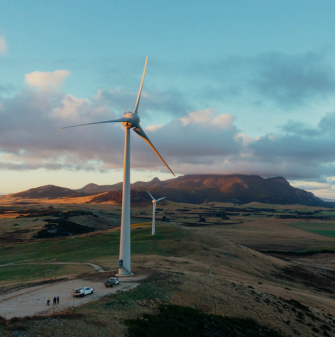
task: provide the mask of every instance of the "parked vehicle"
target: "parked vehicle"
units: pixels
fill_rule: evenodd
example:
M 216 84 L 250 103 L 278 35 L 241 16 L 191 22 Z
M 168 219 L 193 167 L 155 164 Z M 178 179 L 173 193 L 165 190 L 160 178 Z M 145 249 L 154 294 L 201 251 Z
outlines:
M 104 282 L 104 285 L 107 287 L 114 287 L 114 285 L 118 285 L 120 284 L 120 280 L 119 279 L 114 277 L 115 278 L 110 278 L 108 281 Z
M 94 288 L 84 287 L 80 288 L 79 288 L 73 291 L 72 294 L 73 297 L 82 297 L 89 294 L 93 294 Z

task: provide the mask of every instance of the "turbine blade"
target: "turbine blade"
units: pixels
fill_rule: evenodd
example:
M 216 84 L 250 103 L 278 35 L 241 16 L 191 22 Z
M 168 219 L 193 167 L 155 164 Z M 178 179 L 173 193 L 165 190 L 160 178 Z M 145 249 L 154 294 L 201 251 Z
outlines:
M 151 195 L 149 191 L 146 192 L 151 196 L 152 200 L 155 200 L 153 196 Z
M 134 113 L 138 113 L 138 108 L 140 100 L 143 84 L 146 70 L 148 58 L 148 54 L 146 58 L 146 59 L 143 73 L 141 82 L 138 94 L 136 103 L 134 111 Z
M 127 118 L 123 118 L 107 121 L 91 123 L 82 124 L 78 125 L 70 126 L 61 128 L 61 130 L 63 129 L 75 127 L 88 125 L 97 124 L 107 123 L 122 122 L 126 122 L 131 120 Z
M 146 135 L 144 131 L 139 124 L 137 127 L 133 129 L 138 135 L 144 139 L 156 154 L 162 161 L 172 174 L 175 175 L 173 172 L 161 156 L 156 149 L 149 139 L 147 135 Z
M 167 197 L 163 197 L 161 198 L 155 201 L 157 202 L 166 198 Z

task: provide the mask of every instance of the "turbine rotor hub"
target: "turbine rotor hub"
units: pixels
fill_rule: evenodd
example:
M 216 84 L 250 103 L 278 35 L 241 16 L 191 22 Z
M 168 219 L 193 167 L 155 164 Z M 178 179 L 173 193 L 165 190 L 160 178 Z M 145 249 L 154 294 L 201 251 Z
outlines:
M 138 126 L 140 122 L 140 118 L 138 114 L 130 112 L 127 112 L 124 114 L 124 118 L 126 118 L 130 120 L 131 121 L 126 122 L 122 122 L 122 125 L 127 128 L 134 128 Z

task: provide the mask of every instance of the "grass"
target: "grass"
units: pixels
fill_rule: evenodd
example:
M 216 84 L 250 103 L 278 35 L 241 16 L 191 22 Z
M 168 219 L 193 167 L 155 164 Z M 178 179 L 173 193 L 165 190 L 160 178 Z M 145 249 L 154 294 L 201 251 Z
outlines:
M 115 265 L 118 256 L 120 235 L 119 229 L 112 229 L 107 232 L 97 233 L 79 236 L 75 238 L 64 238 L 20 244 L 14 243 L 10 246 L 0 246 L 0 264 L 15 263 L 75 262 L 94 263 L 101 265 L 104 269 L 109 270 L 110 265 Z M 299 251 L 309 249 L 315 250 L 330 246 L 329 237 L 335 237 L 335 223 L 318 222 L 303 222 L 291 223 L 292 226 L 308 231 L 312 231 L 323 236 L 316 235 L 308 241 L 303 238 L 284 238 L 282 234 L 277 232 L 278 228 L 277 222 L 271 218 L 267 219 L 259 215 L 254 215 L 247 218 L 240 217 L 231 219 L 235 221 L 241 218 L 245 223 L 222 226 L 226 221 L 216 218 L 207 218 L 207 223 L 213 225 L 205 229 L 208 233 L 215 231 L 212 235 L 220 236 L 256 249 L 267 250 L 280 250 L 279 244 L 289 251 L 295 250 Z M 183 240 L 185 230 L 173 225 L 173 222 L 197 222 L 199 217 L 189 214 L 186 219 L 180 218 L 186 214 L 175 214 L 176 219 L 170 219 L 171 223 L 157 226 L 157 236 L 151 236 L 151 222 L 144 218 L 143 222 L 132 225 L 132 235 L 131 250 L 135 262 L 137 256 L 140 260 L 144 256 L 156 255 L 167 256 L 183 256 L 190 251 L 191 246 L 187 234 L 188 245 L 181 244 L 175 241 L 177 237 Z M 9 219 L 2 230 L 9 226 L 13 229 L 23 227 L 28 228 L 28 219 Z M 163 206 L 164 211 L 174 211 L 191 206 L 170 203 Z M 277 208 L 278 205 L 271 205 L 252 203 L 247 206 L 266 208 Z M 101 210 L 105 208 L 109 210 L 111 205 L 101 205 Z M 264 237 L 271 238 L 268 244 L 264 243 Z M 37 222 L 30 222 L 29 227 L 37 226 Z M 192 205 L 194 211 L 198 211 L 199 206 Z M 217 206 L 236 206 L 216 203 Z M 209 207 L 201 206 L 203 211 L 207 211 Z M 28 269 L 21 272 L 30 274 Z M 61 275 L 65 269 L 59 269 Z M 141 210 L 135 208 L 133 212 Z M 116 211 L 116 206 L 111 210 Z M 242 210 L 244 206 L 239 206 Z M 20 225 L 14 227 L 16 223 Z M 1 270 L 6 273 L 6 269 Z
M 252 203 L 242 205 L 239 207 L 243 207 L 262 208 L 270 208 L 275 209 L 278 211 L 282 211 L 287 209 L 291 210 L 306 211 L 312 211 L 321 209 L 325 209 L 322 207 L 312 206 L 308 206 L 297 204 L 290 205 L 276 204 L 265 204 L 258 202 L 250 202 Z
M 125 322 L 129 329 L 127 334 L 131 337 L 171 337 L 177 336 L 190 337 L 207 337 L 218 336 L 233 337 L 237 336 L 244 337 L 280 337 L 284 335 L 266 327 L 260 325 L 255 321 L 251 319 L 238 318 L 214 315 L 212 314 L 208 315 L 198 310 L 189 307 L 185 307 L 174 305 L 168 305 L 160 308 L 160 312 L 158 315 L 144 314 L 143 319 L 136 319 L 126 320 Z
M 22 284 L 33 281 L 39 281 L 43 280 L 71 274 L 74 272 L 81 273 L 85 272 L 89 272 L 93 269 L 87 266 L 77 265 L 55 265 L 51 264 L 41 265 L 32 265 L 29 264 L 25 265 L 11 265 L 0 268 L 0 284 L 5 284 L 9 283 L 13 284 L 17 283 Z
M 73 274 L 93 271 L 91 267 L 84 265 L 57 265 L 53 264 L 39 265 L 39 263 L 56 262 L 72 262 L 95 263 L 102 266 L 105 270 L 109 270 L 111 262 L 117 259 L 119 251 L 120 232 L 118 229 L 91 236 L 79 236 L 73 239 L 66 238 L 0 247 L 0 265 L 12 263 L 18 264 L 23 263 L 27 263 L 27 265 L 12 265 L 0 267 L 0 285 L 22 283 Z M 157 226 L 157 235 L 151 236 L 151 226 L 150 227 L 143 223 L 132 226 L 132 240 L 131 245 L 132 257 L 141 256 L 159 255 L 164 256 L 179 256 L 184 253 L 180 248 L 181 244 L 175 241 L 176 237 L 181 237 L 182 230 L 172 226 Z
M 309 230 L 335 230 L 335 223 L 319 222 L 294 222 L 296 223 L 291 223 L 289 224 L 298 227 L 302 229 Z
M 320 214 L 320 215 L 335 216 L 335 210 L 323 210 Z
M 298 223 L 293 223 L 289 224 L 304 230 L 309 231 L 311 231 L 318 234 L 333 237 L 335 237 L 335 223 L 317 222 L 296 222 Z
M 16 266 L 13 265 L 5 267 L 1 267 L 0 272 L 1 270 L 0 277 L 0 282 L 7 281 L 12 281 L 15 279 L 20 279 L 24 282 L 39 278 L 44 278 L 49 277 L 47 278 L 58 276 L 61 269 L 63 269 L 63 266 L 55 265 L 22 265 Z
M 163 288 L 159 282 L 154 282 L 150 283 L 146 283 L 141 285 L 137 288 L 133 290 L 127 292 L 123 292 L 119 294 L 115 294 L 110 296 L 110 300 L 104 304 L 104 308 L 109 309 L 117 309 L 117 311 L 126 309 L 135 305 L 137 301 L 141 301 L 145 300 L 147 301 L 159 299 L 160 301 L 165 302 L 168 300 L 169 296 L 167 290 Z
M 333 237 L 335 237 L 335 230 L 331 231 L 323 230 L 320 231 L 318 230 L 313 231 L 315 232 L 322 235 Z
M 0 247 L 0 264 L 30 262 L 28 263 L 49 261 L 56 262 L 93 262 L 109 256 L 118 256 L 120 235 L 119 230 L 113 230 L 109 232 L 94 236 L 80 236 L 73 239 L 68 238 L 23 244 L 5 247 Z M 159 226 L 156 236 L 151 236 L 151 226 L 145 226 L 141 228 L 137 227 L 132 229 L 132 255 L 142 254 L 155 255 L 167 255 L 175 254 L 178 245 L 174 242 L 175 237 L 180 236 L 181 230 L 170 226 Z

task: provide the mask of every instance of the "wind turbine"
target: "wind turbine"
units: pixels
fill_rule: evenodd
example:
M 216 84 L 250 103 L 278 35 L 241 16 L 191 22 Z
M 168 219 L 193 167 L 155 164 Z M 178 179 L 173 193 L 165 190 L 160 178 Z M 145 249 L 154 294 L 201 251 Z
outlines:
M 156 204 L 157 202 L 163 199 L 165 199 L 165 197 L 163 197 L 159 199 L 156 200 L 150 193 L 149 191 L 148 193 L 152 199 L 153 206 L 153 210 L 152 225 L 152 235 L 155 235 L 155 218 Z
M 147 55 L 141 82 L 135 106 L 133 112 L 125 112 L 123 117 L 118 119 L 92 123 L 83 124 L 66 127 L 68 128 L 87 125 L 107 123 L 121 123 L 125 128 L 124 162 L 123 188 L 122 203 L 121 228 L 120 235 L 120 244 L 118 268 L 118 272 L 117 276 L 124 276 L 131 275 L 131 242 L 130 238 L 131 234 L 130 221 L 130 128 L 143 139 L 144 139 L 173 175 L 175 175 L 158 152 L 140 125 L 140 118 L 138 114 L 138 111 L 141 95 L 146 69 L 148 59 L 148 55 Z

